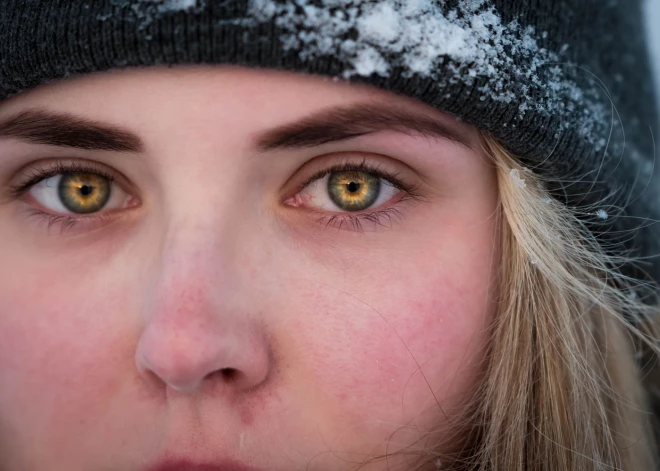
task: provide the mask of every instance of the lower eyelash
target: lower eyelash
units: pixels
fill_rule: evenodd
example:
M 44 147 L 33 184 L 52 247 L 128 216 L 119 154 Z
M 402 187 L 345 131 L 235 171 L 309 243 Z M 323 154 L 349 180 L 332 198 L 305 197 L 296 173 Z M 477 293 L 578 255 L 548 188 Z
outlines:
M 403 212 L 394 206 L 377 210 L 371 212 L 354 215 L 344 213 L 330 214 L 326 214 L 318 218 L 316 222 L 323 225 L 327 228 L 332 227 L 336 227 L 339 231 L 346 226 L 353 231 L 360 232 L 364 232 L 363 223 L 367 222 L 372 223 L 377 227 L 392 227 L 393 220 L 400 220 L 404 218 Z
M 50 234 L 54 227 L 59 227 L 60 233 L 62 234 L 73 229 L 78 223 L 87 223 L 102 222 L 110 220 L 113 218 L 109 215 L 100 213 L 98 214 L 73 217 L 65 215 L 56 215 L 45 212 L 35 208 L 27 208 L 28 218 L 32 218 L 37 219 L 39 224 L 46 225 L 48 234 Z

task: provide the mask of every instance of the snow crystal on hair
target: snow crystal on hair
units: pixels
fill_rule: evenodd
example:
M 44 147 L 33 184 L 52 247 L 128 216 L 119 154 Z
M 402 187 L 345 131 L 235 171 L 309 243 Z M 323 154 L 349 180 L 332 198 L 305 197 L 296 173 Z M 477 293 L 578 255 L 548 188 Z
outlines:
M 516 169 L 512 169 L 509 174 L 511 178 L 515 185 L 519 188 L 524 188 L 526 187 L 526 183 L 524 179 L 520 177 L 520 171 Z

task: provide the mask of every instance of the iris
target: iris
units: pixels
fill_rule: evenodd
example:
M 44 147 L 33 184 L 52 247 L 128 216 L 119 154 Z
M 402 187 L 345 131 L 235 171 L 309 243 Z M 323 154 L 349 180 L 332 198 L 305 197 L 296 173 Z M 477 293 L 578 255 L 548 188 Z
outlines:
M 366 209 L 374 203 L 379 196 L 381 183 L 380 178 L 366 172 L 356 171 L 347 171 L 332 173 L 328 181 L 328 192 L 333 202 L 340 208 L 347 211 L 360 211 Z
M 76 172 L 63 175 L 58 186 L 58 195 L 63 205 L 72 212 L 81 214 L 97 212 L 103 208 L 109 200 L 111 192 L 111 185 L 108 179 L 98 174 L 83 172 Z

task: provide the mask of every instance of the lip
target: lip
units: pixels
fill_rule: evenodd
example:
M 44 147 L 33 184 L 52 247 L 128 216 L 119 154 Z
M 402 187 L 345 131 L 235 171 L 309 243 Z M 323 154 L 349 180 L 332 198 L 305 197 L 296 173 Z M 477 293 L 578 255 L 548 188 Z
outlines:
M 170 460 L 164 461 L 148 468 L 144 471 L 261 471 L 235 461 L 226 461 L 210 463 L 201 463 L 183 459 L 179 459 L 177 460 Z

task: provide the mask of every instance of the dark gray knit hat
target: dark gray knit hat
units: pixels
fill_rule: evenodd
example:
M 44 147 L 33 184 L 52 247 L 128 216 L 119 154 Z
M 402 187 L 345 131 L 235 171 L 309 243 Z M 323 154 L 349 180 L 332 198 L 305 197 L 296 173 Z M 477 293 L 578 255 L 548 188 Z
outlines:
M 521 163 L 546 178 L 552 195 L 573 209 L 610 252 L 622 251 L 643 261 L 621 267 L 622 274 L 648 280 L 660 281 L 660 230 L 655 221 L 660 217 L 660 183 L 654 167 L 653 135 L 660 135 L 639 0 L 121 0 L 0 0 L 0 100 L 53 79 L 114 68 L 158 64 L 231 64 L 306 72 L 366 83 L 415 98 L 450 113 L 487 132 L 521 159 Z

